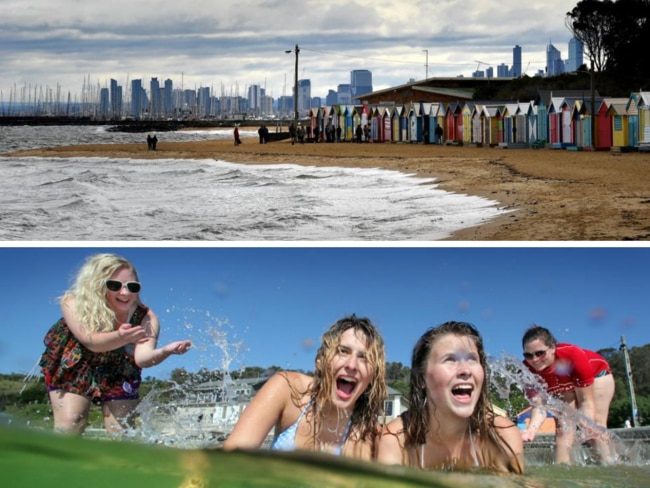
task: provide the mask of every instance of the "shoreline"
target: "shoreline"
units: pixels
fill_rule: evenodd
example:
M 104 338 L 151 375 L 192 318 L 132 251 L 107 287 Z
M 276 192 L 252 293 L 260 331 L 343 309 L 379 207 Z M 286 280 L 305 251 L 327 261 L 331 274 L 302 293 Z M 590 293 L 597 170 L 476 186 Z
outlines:
M 256 138 L 245 138 L 242 145 L 235 147 L 231 139 L 185 142 L 166 142 L 160 134 L 157 151 L 149 151 L 144 141 L 140 144 L 101 144 L 55 147 L 18 151 L 2 154 L 13 157 L 106 157 L 140 159 L 215 159 L 244 164 L 298 164 L 313 166 L 335 166 L 388 169 L 436 180 L 434 184 L 446 191 L 477 196 L 498 202 L 497 207 L 512 211 L 478 226 L 461 229 L 442 241 L 601 241 L 650 240 L 650 155 L 636 152 L 624 153 L 556 150 L 552 149 L 515 149 L 399 143 L 313 143 L 292 145 L 287 140 L 261 145 Z

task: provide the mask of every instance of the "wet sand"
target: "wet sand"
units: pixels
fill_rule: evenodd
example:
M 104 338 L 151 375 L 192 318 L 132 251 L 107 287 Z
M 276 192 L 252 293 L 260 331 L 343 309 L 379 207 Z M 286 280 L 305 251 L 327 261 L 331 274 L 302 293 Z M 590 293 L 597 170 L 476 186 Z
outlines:
M 379 167 L 437 179 L 441 188 L 448 191 L 485 197 L 498 202 L 497 207 L 513 210 L 485 224 L 456 232 L 450 239 L 456 241 L 601 241 L 650 240 L 650 154 L 634 152 L 624 153 L 556 150 L 552 149 L 510 149 L 483 147 L 447 146 L 399 143 L 328 143 L 292 145 L 286 140 L 262 145 L 255 139 L 244 139 L 242 145 L 235 147 L 232 140 L 221 140 L 181 143 L 167 143 L 161 134 L 156 151 L 147 150 L 146 144 L 111 144 L 62 147 L 14 152 L 11 156 L 152 158 L 197 159 L 217 159 L 238 163 L 254 164 L 291 163 L 316 166 Z

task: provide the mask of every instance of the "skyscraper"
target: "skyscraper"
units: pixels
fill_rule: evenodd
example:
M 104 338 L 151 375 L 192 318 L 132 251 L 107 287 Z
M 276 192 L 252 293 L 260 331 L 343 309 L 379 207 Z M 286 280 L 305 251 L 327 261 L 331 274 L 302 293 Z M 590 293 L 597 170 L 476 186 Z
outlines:
M 143 111 L 145 107 L 145 98 L 143 94 L 144 90 L 142 86 L 142 79 L 133 79 L 131 82 L 131 115 L 136 119 L 140 119 Z
M 351 85 L 347 84 L 339 84 L 337 88 L 338 100 L 338 104 L 344 105 L 348 105 L 352 104 L 352 89 Z
M 107 119 L 109 115 L 109 88 L 100 88 L 99 116 L 103 119 Z
M 111 117 L 113 120 L 117 120 L 121 119 L 122 115 L 122 87 L 118 85 L 117 81 L 114 79 L 110 79 L 110 103 Z
M 150 81 L 150 101 L 149 114 L 150 118 L 156 119 L 160 117 L 162 109 L 162 96 L 158 79 L 156 77 L 152 77 Z
M 311 82 L 307 78 L 302 80 L 298 80 L 298 112 L 300 115 L 304 115 L 308 112 L 311 107 Z
M 169 117 L 169 116 L 173 115 L 174 104 L 173 101 L 173 81 L 170 79 L 166 79 L 164 83 L 163 102 L 163 109 L 165 116 Z
M 522 50 L 520 46 L 516 45 L 513 49 L 513 60 L 512 71 L 511 76 L 516 78 L 522 76 Z
M 249 86 L 248 91 L 248 105 L 250 112 L 254 114 L 260 116 L 262 109 L 262 89 L 260 85 L 255 84 Z
M 357 103 L 359 101 L 358 96 L 370 93 L 373 91 L 372 78 L 372 73 L 368 70 L 351 70 L 350 77 L 351 94 L 353 103 Z
M 568 59 L 566 63 L 566 72 L 572 72 L 577 71 L 583 64 L 583 44 L 580 40 L 574 37 L 569 41 L 568 47 L 569 55 Z
M 564 63 L 561 58 L 561 54 L 559 50 L 549 43 L 547 47 L 547 76 L 555 76 L 564 73 Z

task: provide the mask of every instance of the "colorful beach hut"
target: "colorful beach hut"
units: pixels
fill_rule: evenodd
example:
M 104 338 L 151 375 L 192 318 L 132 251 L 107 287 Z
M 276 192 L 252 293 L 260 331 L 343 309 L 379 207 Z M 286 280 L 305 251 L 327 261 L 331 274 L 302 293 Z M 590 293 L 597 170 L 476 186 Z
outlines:
M 629 99 L 618 98 L 616 99 L 612 99 L 608 106 L 607 116 L 610 118 L 612 126 L 612 146 L 623 148 L 629 146 L 629 132 L 628 127 L 627 104 Z

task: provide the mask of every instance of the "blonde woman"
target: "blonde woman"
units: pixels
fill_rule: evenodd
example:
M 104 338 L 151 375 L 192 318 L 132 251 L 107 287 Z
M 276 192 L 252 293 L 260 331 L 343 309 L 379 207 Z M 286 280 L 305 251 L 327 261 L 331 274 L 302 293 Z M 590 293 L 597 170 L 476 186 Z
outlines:
M 55 430 L 80 435 L 87 427 L 89 410 L 92 402 L 101 404 L 106 428 L 109 433 L 114 434 L 133 424 L 132 414 L 138 402 L 142 368 L 157 365 L 173 354 L 183 354 L 191 348 L 191 341 L 177 341 L 160 348 L 156 347 L 160 329 L 157 316 L 139 300 L 141 287 L 136 270 L 128 260 L 114 254 L 99 254 L 89 257 L 79 271 L 74 284 L 60 300 L 63 317 L 51 327 L 44 339 L 46 349 L 40 361 L 53 411 Z
M 376 436 L 379 432 L 378 418 L 383 412 L 383 404 L 387 396 L 385 382 L 385 356 L 383 339 L 369 319 L 352 316 L 339 320 L 324 334 L 316 357 L 314 377 L 296 372 L 279 372 L 269 379 L 244 411 L 224 445 L 225 449 L 260 447 L 271 430 L 275 428 L 275 435 L 270 449 L 285 450 L 314 450 L 366 460 L 374 458 Z
M 499 472 L 523 473 L 523 441 L 517 426 L 507 418 L 494 415 L 491 410 L 487 365 L 481 336 L 471 324 L 451 321 L 425 331 L 413 349 L 410 386 L 409 410 L 388 424 L 379 444 L 378 459 L 382 463 L 411 466 L 426 470 L 459 470 L 484 469 Z

